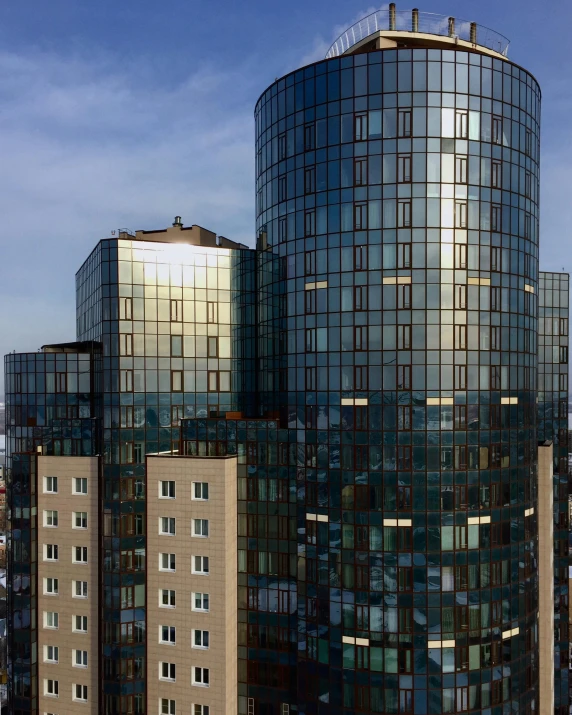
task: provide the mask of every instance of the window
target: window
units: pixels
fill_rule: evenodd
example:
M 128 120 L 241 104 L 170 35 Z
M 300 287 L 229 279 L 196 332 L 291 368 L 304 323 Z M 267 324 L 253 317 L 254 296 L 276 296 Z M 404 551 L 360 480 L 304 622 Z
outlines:
M 175 481 L 159 481 L 159 498 L 166 498 L 175 499 Z
M 88 547 L 76 546 L 72 548 L 72 559 L 73 563 L 84 564 L 88 564 Z
M 359 245 L 354 247 L 354 270 L 357 271 L 367 270 L 368 265 L 367 252 L 367 245 Z
M 287 197 L 287 187 L 286 178 L 287 177 L 283 176 L 278 178 L 278 183 L 279 197 L 279 201 L 286 201 Z
M 367 213 L 368 207 L 367 202 L 360 202 L 354 204 L 354 230 L 367 230 Z
M 44 661 L 51 663 L 58 663 L 59 659 L 59 648 L 56 646 L 45 645 L 44 648 Z
M 468 139 L 468 114 L 466 110 L 456 110 L 455 118 L 456 122 L 456 138 L 461 139 Z
M 132 297 L 123 297 L 119 299 L 119 314 L 120 320 L 132 320 Z
M 368 139 L 367 122 L 367 114 L 356 114 L 354 123 L 355 133 L 355 141 L 364 141 Z
M 411 243 L 403 243 L 401 244 L 397 244 L 397 269 L 406 269 L 411 268 Z
M 315 235 L 315 210 L 311 209 L 306 211 L 304 217 L 304 233 L 305 237 L 310 237 Z
M 502 144 L 502 117 L 497 116 L 493 116 L 492 121 L 492 142 L 496 144 Z
M 398 183 L 411 183 L 411 165 L 412 161 L 411 154 L 406 154 L 404 155 L 398 155 Z
M 407 228 L 411 227 L 411 199 L 400 199 L 397 204 L 398 216 L 397 216 L 399 228 Z
M 524 237 L 527 238 L 531 238 L 532 218 L 530 213 L 526 212 L 525 211 L 524 220 Z
M 499 232 L 503 229 L 501 227 L 502 225 L 501 220 L 502 222 L 501 206 L 497 204 L 491 204 L 491 230 L 494 232 Z
M 203 556 L 193 556 L 193 566 L 192 573 L 197 574 L 205 575 L 209 573 L 209 557 Z
M 171 699 L 161 698 L 160 701 L 160 707 L 159 711 L 160 715 L 176 715 L 176 701 Z
M 192 595 L 192 611 L 209 612 L 209 593 L 195 592 Z
M 368 330 L 367 326 L 355 326 L 354 331 L 354 351 L 362 351 L 367 350 L 368 344 Z
M 454 325 L 454 350 L 467 350 L 467 329 L 466 325 Z
M 305 125 L 304 132 L 304 145 L 305 151 L 309 151 L 315 149 L 315 126 L 314 122 L 310 122 Z
M 397 346 L 399 350 L 411 350 L 411 325 L 397 325 Z
M 73 528 L 80 529 L 87 529 L 88 521 L 88 517 L 87 512 L 74 512 L 73 523 Z
M 207 386 L 209 392 L 230 392 L 230 371 L 209 371 L 207 374 Z
M 209 706 L 205 705 L 195 704 L 193 707 L 192 715 L 209 715 L 210 710 Z
M 305 251 L 305 275 L 307 276 L 315 274 L 316 270 L 316 251 Z
M 501 249 L 498 247 L 491 247 L 491 271 L 497 272 L 501 270 L 501 252 L 500 254 Z
M 406 284 L 404 285 L 398 285 L 398 309 L 411 309 L 411 285 Z
M 367 297 L 367 286 L 354 286 L 354 311 L 362 311 L 367 310 L 367 304 L 368 306 Z M 314 293 L 317 291 L 306 291 L 310 293 Z
M 183 372 L 179 370 L 172 370 L 171 373 L 171 392 L 182 392 L 183 388 Z
M 176 645 L 176 628 L 173 626 L 167 626 L 159 625 L 159 642 L 163 644 L 167 644 Z
M 58 578 L 44 578 L 44 594 L 51 595 L 58 595 L 58 589 L 59 587 Z
M 132 334 L 119 334 L 120 342 L 120 356 L 133 356 L 133 338 Z
M 59 613 L 55 612 L 44 612 L 44 627 L 47 628 L 55 629 L 59 628 Z
M 44 527 L 58 527 L 58 511 L 54 510 L 44 510 Z
M 501 161 L 493 160 L 491 170 L 491 182 L 492 188 L 501 188 L 502 180 L 502 176 Z
M 532 154 L 532 132 L 528 127 L 525 131 L 525 153 L 529 156 L 533 155 Z
M 209 521 L 205 519 L 193 519 L 193 536 L 204 537 L 209 537 Z
M 44 695 L 51 697 L 59 697 L 59 681 L 50 679 L 44 679 Z
M 315 192 L 315 167 L 307 167 L 304 171 L 304 188 L 305 194 L 310 194 Z
M 463 200 L 455 200 L 455 228 L 467 228 L 467 202 Z
M 75 667 L 80 667 L 84 668 L 88 667 L 88 651 L 75 649 L 74 652 L 74 658 L 73 663 Z
M 73 493 L 77 495 L 80 494 L 88 494 L 88 482 L 87 478 L 75 478 L 73 483 L 74 487 Z
M 205 649 L 209 648 L 209 631 L 203 630 L 193 629 L 193 635 L 192 648 L 201 648 Z
M 44 493 L 58 493 L 58 477 L 44 477 Z
M 467 382 L 467 370 L 466 366 L 462 365 L 455 365 L 454 368 L 454 389 L 459 390 L 465 390 Z
M 532 185 L 532 175 L 530 171 L 526 171 L 525 174 L 525 183 L 524 192 L 525 196 L 529 198 L 531 197 Z
M 88 598 L 88 581 L 79 581 L 75 580 L 77 581 L 73 581 L 73 589 L 72 593 L 75 598 Z
M 218 304 L 215 302 L 207 302 L 207 323 L 218 323 Z
M 192 485 L 192 498 L 195 500 L 208 500 L 209 496 L 209 484 L 205 482 L 193 482 Z
M 176 594 L 175 590 L 165 589 L 159 589 L 159 607 L 167 607 L 174 608 L 176 604 Z
M 174 553 L 160 553 L 159 564 L 159 570 L 166 571 L 176 571 L 176 558 Z
M 73 618 L 73 632 L 86 633 L 88 632 L 88 616 L 74 615 Z
M 53 561 L 58 561 L 58 545 L 54 544 L 44 544 L 44 560 Z
M 411 109 L 398 110 L 398 137 L 410 137 L 412 133 L 412 113 Z
M 159 662 L 159 679 L 163 680 L 176 681 L 176 665 L 173 663 L 163 662 Z
M 284 216 L 283 218 L 279 218 L 278 223 L 278 237 L 279 243 L 284 243 L 287 239 L 287 220 Z
M 397 386 L 398 390 L 407 390 L 411 389 L 411 365 L 398 365 L 397 368 Z
M 172 517 L 159 517 L 159 534 L 164 535 L 175 535 L 176 531 L 176 519 Z
M 358 186 L 367 185 L 367 159 L 362 157 L 354 159 L 354 184 Z
M 460 310 L 466 310 L 467 306 L 467 286 L 461 284 L 459 285 L 455 285 L 454 289 L 455 303 L 455 309 Z
M 170 303 L 171 321 L 174 322 L 182 322 L 183 318 L 183 301 L 180 299 L 171 299 Z
M 192 684 L 201 686 L 205 687 L 209 687 L 209 669 L 194 666 L 192 670 Z
M 463 156 L 455 155 L 455 183 L 467 184 L 467 157 Z
M 133 370 L 120 370 L 120 392 L 133 392 Z
M 467 248 L 466 244 L 455 244 L 455 269 L 467 269 Z
M 88 698 L 88 685 L 74 684 L 73 687 L 73 700 L 83 702 L 87 702 Z

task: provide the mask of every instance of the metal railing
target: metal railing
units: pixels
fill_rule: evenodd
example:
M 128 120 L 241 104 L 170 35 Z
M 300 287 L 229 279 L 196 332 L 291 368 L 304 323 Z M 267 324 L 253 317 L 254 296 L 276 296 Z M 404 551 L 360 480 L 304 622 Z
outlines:
M 478 45 L 506 56 L 510 42 L 506 37 L 486 27 L 472 22 L 431 13 L 412 11 L 396 11 L 392 8 L 377 11 L 360 20 L 340 35 L 327 52 L 326 59 L 334 58 L 341 55 L 352 47 L 376 32 L 383 31 L 413 32 L 452 37 Z

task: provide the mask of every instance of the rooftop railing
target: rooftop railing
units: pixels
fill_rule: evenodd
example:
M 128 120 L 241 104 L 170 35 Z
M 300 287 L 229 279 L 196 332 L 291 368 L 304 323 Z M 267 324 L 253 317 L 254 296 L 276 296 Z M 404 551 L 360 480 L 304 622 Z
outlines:
M 396 11 L 392 3 L 388 9 L 379 10 L 360 20 L 340 35 L 327 52 L 326 59 L 334 58 L 343 54 L 351 48 L 374 33 L 382 31 L 390 31 L 420 33 L 456 38 L 489 49 L 506 57 L 508 52 L 509 40 L 501 34 L 481 25 L 468 21 L 436 14 L 416 11 Z

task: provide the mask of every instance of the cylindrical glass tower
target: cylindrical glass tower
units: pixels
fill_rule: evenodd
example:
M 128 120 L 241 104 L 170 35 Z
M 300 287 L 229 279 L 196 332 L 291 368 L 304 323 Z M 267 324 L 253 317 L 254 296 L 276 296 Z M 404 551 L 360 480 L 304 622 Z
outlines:
M 265 414 L 280 413 L 297 469 L 290 486 L 297 493 L 298 541 L 298 636 L 296 703 L 304 715 L 370 713 L 530 713 L 537 709 L 538 655 L 536 556 L 536 400 L 538 257 L 538 189 L 540 90 L 532 75 L 505 59 L 503 38 L 466 22 L 391 12 L 378 12 L 343 35 L 323 61 L 298 70 L 273 83 L 256 103 L 257 225 L 263 255 L 260 290 L 261 378 Z M 274 699 L 252 676 L 250 690 L 261 704 Z M 257 623 L 261 616 L 251 611 L 248 623 Z

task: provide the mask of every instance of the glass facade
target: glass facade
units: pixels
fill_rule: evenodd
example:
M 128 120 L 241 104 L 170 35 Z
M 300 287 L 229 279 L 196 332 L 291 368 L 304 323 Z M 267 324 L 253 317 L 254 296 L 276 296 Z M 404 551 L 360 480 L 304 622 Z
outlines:
M 569 335 L 569 274 L 540 272 L 539 299 L 538 430 L 539 443 L 549 440 L 553 443 L 554 469 L 554 533 L 555 671 L 555 713 L 568 713 L 569 699 L 569 592 L 568 567 L 569 563 L 568 546 L 569 523 L 568 512 L 568 419 Z
M 145 454 L 177 450 L 180 442 L 179 427 L 181 418 L 215 416 L 222 412 L 253 409 L 248 401 L 254 399 L 255 255 L 253 251 L 137 240 L 125 234 L 123 238 L 101 241 L 76 275 L 78 339 L 100 341 L 103 347 L 99 415 L 101 419 L 103 466 L 101 502 L 102 518 L 102 581 L 101 586 L 102 712 L 116 715 L 145 712 L 145 641 Z M 134 587 L 134 602 L 127 604 L 121 597 L 124 588 Z
M 47 346 L 39 353 L 10 354 L 5 357 L 6 438 L 8 502 L 7 585 L 7 619 L 9 678 L 11 710 L 15 715 L 36 712 L 38 707 L 37 570 L 37 483 L 36 452 L 52 456 L 91 456 L 97 454 L 98 429 L 94 417 L 93 396 L 97 387 L 95 372 L 101 347 L 94 343 Z
M 259 348 L 262 410 L 281 415 L 277 465 L 271 469 L 272 449 L 246 456 L 260 465 L 248 471 L 245 506 L 247 516 L 246 597 L 241 602 L 251 646 L 241 680 L 262 713 L 277 713 L 279 702 L 293 703 L 304 713 L 404 712 L 419 713 L 533 711 L 537 706 L 536 522 L 525 514 L 536 501 L 536 400 L 538 285 L 538 153 L 540 90 L 531 75 L 507 61 L 463 50 L 390 49 L 324 61 L 289 74 L 269 87 L 256 104 L 257 230 L 262 253 Z M 270 579 L 265 566 L 287 549 L 268 535 L 271 475 L 277 469 L 288 483 L 288 500 L 296 493 L 298 577 Z M 270 599 L 271 579 L 298 599 L 279 653 L 268 651 L 269 628 L 280 627 L 281 600 Z M 290 643 L 298 639 L 295 670 Z

